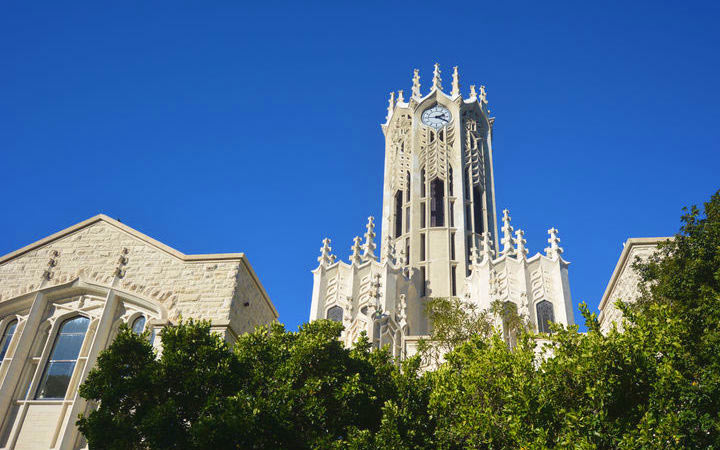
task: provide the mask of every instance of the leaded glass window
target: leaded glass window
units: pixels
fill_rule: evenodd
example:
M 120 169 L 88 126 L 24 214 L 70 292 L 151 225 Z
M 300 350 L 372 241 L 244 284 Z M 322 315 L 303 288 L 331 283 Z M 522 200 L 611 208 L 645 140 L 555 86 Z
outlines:
M 550 333 L 550 326 L 549 324 L 554 322 L 554 315 L 553 306 L 548 300 L 543 300 L 536 305 L 537 316 L 538 330 L 540 332 L 546 333 Z
M 134 320 L 132 326 L 132 330 L 135 334 L 139 335 L 143 333 L 146 321 L 145 317 L 141 315 Z
M 5 356 L 10 344 L 15 332 L 18 322 L 15 318 L 15 320 L 10 321 L 5 330 L 2 340 L 0 344 L 0 363 Z
M 72 375 L 90 322 L 88 318 L 80 316 L 67 320 L 61 325 L 48 360 L 37 392 L 36 399 L 64 399 Z
M 338 322 L 342 322 L 344 312 L 341 306 L 333 306 L 327 310 L 326 318 L 333 321 Z

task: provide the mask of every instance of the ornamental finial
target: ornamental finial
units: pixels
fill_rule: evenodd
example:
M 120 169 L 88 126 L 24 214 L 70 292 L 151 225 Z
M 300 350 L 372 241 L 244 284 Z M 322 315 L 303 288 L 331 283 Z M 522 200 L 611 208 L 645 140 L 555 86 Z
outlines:
M 421 98 L 420 87 L 420 81 L 419 70 L 414 68 L 413 83 L 411 97 L 412 98 L 419 99 Z
M 470 260 L 470 264 L 473 265 L 478 264 L 481 260 L 477 247 L 474 244 L 471 249 Z
M 370 259 L 375 260 L 377 259 L 375 253 L 376 245 L 374 242 L 375 235 L 374 230 L 375 227 L 374 222 L 374 217 L 368 217 L 368 222 L 366 226 L 367 230 L 365 234 L 365 242 L 363 246 L 363 251 L 362 258 L 363 262 L 370 260 Z
M 454 66 L 453 71 L 451 96 L 454 97 L 460 94 L 459 76 L 458 71 L 458 66 Z
M 392 239 L 388 239 L 383 247 L 383 250 L 381 256 L 381 262 L 386 262 L 392 266 L 394 266 L 397 264 L 396 257 L 396 251 Z
M 475 101 L 477 98 L 476 86 L 474 85 L 470 85 L 470 96 L 469 100 L 471 101 Z
M 481 103 L 483 103 L 487 104 L 487 95 L 486 90 L 484 85 L 481 85 L 480 90 L 480 99 Z
M 395 94 L 396 93 L 392 92 L 390 94 L 388 107 L 386 119 L 388 122 L 392 116 L 394 110 L 395 104 Z
M 404 103 L 404 101 L 403 90 L 399 90 L 398 93 L 397 103 Z
M 439 63 L 435 63 L 434 67 L 433 80 L 433 84 L 432 88 L 435 89 L 442 91 L 442 88 L 440 72 Z
M 546 256 L 552 259 L 556 259 L 560 257 L 564 250 L 559 246 L 560 239 L 558 237 L 558 230 L 554 227 L 548 230 L 549 237 L 548 242 L 551 247 L 545 248 Z
M 361 240 L 362 240 L 359 236 L 355 236 L 353 240 L 353 244 L 351 248 L 352 253 L 350 259 L 351 264 L 358 264 L 358 265 L 362 263 L 361 253 L 362 249 Z
M 481 240 L 482 245 L 481 254 L 483 262 L 492 260 L 495 254 L 492 241 L 490 238 L 490 233 L 486 231 L 482 235 L 482 242 Z
M 502 255 L 510 254 L 510 255 L 514 253 L 513 239 L 512 235 L 513 231 L 513 228 L 510 224 L 511 218 L 509 215 L 509 210 L 505 209 L 503 212 L 503 217 L 502 219 L 503 225 L 502 229 L 503 233 L 503 237 L 501 241 L 503 248 L 501 252 Z
M 327 266 L 332 264 L 335 262 L 336 256 L 330 253 L 332 249 L 329 244 L 331 242 L 329 238 L 326 238 L 322 240 L 323 245 L 321 248 L 321 254 L 318 258 L 318 262 L 323 266 Z
M 524 245 L 528 242 L 524 238 L 524 230 L 518 229 L 515 233 L 516 237 L 515 242 L 517 246 L 516 253 L 518 260 L 524 259 L 528 253 L 528 251 Z

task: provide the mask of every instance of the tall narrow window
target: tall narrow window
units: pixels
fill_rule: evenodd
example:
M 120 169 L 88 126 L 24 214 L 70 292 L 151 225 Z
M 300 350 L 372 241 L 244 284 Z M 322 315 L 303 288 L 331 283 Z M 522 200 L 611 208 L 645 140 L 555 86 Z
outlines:
M 342 307 L 335 305 L 337 306 L 333 306 L 327 310 L 326 318 L 333 321 L 338 322 L 342 322 L 343 318 L 344 312 Z
M 410 263 L 410 239 L 408 238 L 407 237 L 405 242 L 406 246 L 406 264 L 409 265 Z
M 548 300 L 543 300 L 537 304 L 536 308 L 537 316 L 538 331 L 545 333 L 550 333 L 550 326 L 549 324 L 554 322 L 554 315 L 553 306 Z
M 453 195 L 453 171 L 452 167 L 449 167 L 448 172 L 448 194 L 451 198 Z
M 457 281 L 456 270 L 456 266 L 452 266 L 451 269 L 451 282 L 452 296 L 456 296 L 457 294 Z
M 426 285 L 427 283 L 426 270 L 425 266 L 420 268 L 421 280 L 421 289 L 420 296 L 422 297 L 426 296 Z
M 410 174 L 409 170 L 406 174 L 406 201 L 408 202 L 410 201 L 411 185 L 411 181 Z
M 420 235 L 420 261 L 425 261 L 426 259 L 426 247 L 425 234 L 423 233 L 421 234 Z
M 60 327 L 46 366 L 37 392 L 36 399 L 60 399 L 64 398 L 82 346 L 89 323 L 89 318 L 78 316 L 64 322 Z
M 476 185 L 473 189 L 474 223 L 474 229 L 476 233 L 481 234 L 484 232 L 483 220 L 482 205 L 482 196 L 479 187 Z
M 450 227 L 454 227 L 454 202 L 455 201 L 451 200 L 449 202 L 449 225 Z
M 141 315 L 134 320 L 132 326 L 132 330 L 135 334 L 139 335 L 143 333 L 145 327 L 146 319 L 145 317 Z
M 450 236 L 450 258 L 451 260 L 455 260 L 456 253 L 455 250 L 455 233 L 451 233 Z
M 431 214 L 430 227 L 440 227 L 444 226 L 444 192 L 443 179 L 437 178 L 431 182 L 430 190 L 431 198 Z
M 402 233 L 402 224 L 403 206 L 402 191 L 397 191 L 395 195 L 395 237 L 399 237 Z
M 421 197 L 426 197 L 426 190 L 425 175 L 425 171 L 424 167 L 421 171 L 421 181 L 420 179 L 421 187 Z
M 467 172 L 466 170 L 463 174 L 464 182 L 464 193 L 465 199 L 469 200 L 470 196 L 470 190 L 469 192 L 470 186 Z
M 421 229 L 426 227 L 426 206 L 425 202 L 422 202 L 420 206 L 420 220 L 421 224 L 420 225 Z
M 471 258 L 472 244 L 473 244 L 472 235 L 467 235 L 466 242 L 466 257 L 467 263 L 469 266 L 472 262 L 470 258 Z
M 10 321 L 6 327 L 0 345 L 0 363 L 1 363 L 6 354 L 10 344 L 13 337 L 18 323 L 17 319 L 13 319 L 15 320 Z

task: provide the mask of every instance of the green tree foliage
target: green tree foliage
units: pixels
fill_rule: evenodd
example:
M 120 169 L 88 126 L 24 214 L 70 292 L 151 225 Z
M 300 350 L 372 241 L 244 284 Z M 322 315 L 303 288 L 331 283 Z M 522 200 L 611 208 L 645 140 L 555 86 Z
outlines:
M 365 337 L 348 350 L 338 341 L 342 325 L 318 320 L 290 333 L 276 323 L 242 336 L 232 350 L 210 331 L 208 323 L 190 321 L 163 331 L 163 354 L 157 359 L 146 340 L 125 328 L 108 350 L 102 353 L 80 392 L 84 397 L 99 403 L 98 409 L 77 422 L 93 448 L 215 448 L 456 449 L 537 448 L 629 449 L 642 448 L 720 448 L 720 191 L 706 203 L 702 214 L 697 207 L 686 211 L 680 233 L 663 245 L 650 262 L 634 264 L 641 275 L 642 295 L 636 304 L 617 303 L 626 317 L 622 332 L 615 328 L 602 335 L 596 315 L 580 304 L 588 331 L 580 334 L 577 327 L 554 326 L 551 335 L 533 333 L 506 304 L 496 304 L 488 313 L 468 308 L 456 299 L 435 299 L 427 310 L 436 325 L 425 350 L 444 355 L 445 362 L 435 371 L 422 373 L 419 357 L 397 364 L 384 349 L 373 349 Z M 511 342 L 493 327 L 501 322 L 513 330 Z
M 157 360 L 147 340 L 124 327 L 108 350 L 103 352 L 80 390 L 81 396 L 99 403 L 98 409 L 79 419 L 78 426 L 93 448 L 131 449 L 138 448 L 368 448 L 412 448 L 425 442 L 433 424 L 425 415 L 430 389 L 427 379 L 418 375 L 419 362 L 411 358 L 399 368 L 386 350 L 373 350 L 364 336 L 349 350 L 338 340 L 342 325 L 322 320 L 303 325 L 298 332 L 287 332 L 280 324 L 272 324 L 240 337 L 233 351 L 216 335 L 210 332 L 210 323 L 189 321 L 174 327 L 166 327 L 162 333 L 163 353 Z

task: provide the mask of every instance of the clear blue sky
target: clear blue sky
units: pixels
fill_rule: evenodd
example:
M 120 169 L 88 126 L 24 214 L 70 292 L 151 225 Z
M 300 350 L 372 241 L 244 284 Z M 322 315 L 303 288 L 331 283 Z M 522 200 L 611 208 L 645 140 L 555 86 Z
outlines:
M 346 260 L 353 235 L 362 234 L 367 215 L 380 215 L 384 149 L 381 129 L 390 90 L 410 89 L 412 68 L 419 68 L 426 93 L 434 61 L 440 62 L 448 86 L 452 65 L 459 65 L 464 94 L 470 84 L 486 84 L 491 110 L 496 117 L 494 152 L 497 204 L 511 211 L 514 226 L 525 229 L 531 255 L 545 247 L 548 227 L 558 227 L 569 266 L 573 303 L 583 300 L 596 307 L 627 237 L 671 235 L 678 230 L 681 206 L 705 201 L 720 185 L 720 57 L 720 12 L 716 2 L 678 2 L 661 6 L 659 2 L 429 2 L 385 3 L 231 2 L 17 2 L 0 4 L 0 168 L 3 182 L 0 221 L 0 254 L 4 254 L 101 212 L 186 253 L 245 252 L 279 311 L 281 320 L 293 328 L 308 318 L 313 270 L 322 238 L 329 236 L 338 255 Z

